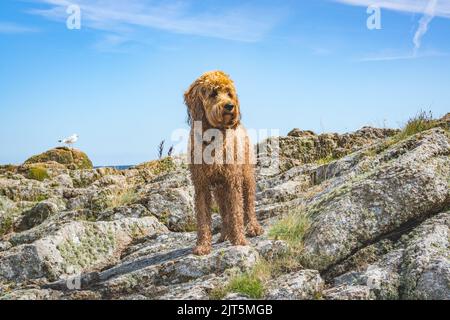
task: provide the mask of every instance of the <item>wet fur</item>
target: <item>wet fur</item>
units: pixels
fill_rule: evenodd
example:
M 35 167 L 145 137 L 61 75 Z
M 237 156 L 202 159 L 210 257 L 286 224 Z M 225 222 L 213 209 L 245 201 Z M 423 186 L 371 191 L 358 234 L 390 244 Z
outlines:
M 262 234 L 263 230 L 257 221 L 255 211 L 255 190 L 256 192 L 252 146 L 245 129 L 241 124 L 241 118 L 239 101 L 233 81 L 224 73 L 220 71 L 212 71 L 204 74 L 192 84 L 185 94 L 185 102 L 188 108 L 188 122 L 191 126 L 190 147 L 191 162 L 190 167 L 191 175 L 195 190 L 195 206 L 197 221 L 197 245 L 194 250 L 195 255 L 204 255 L 211 252 L 211 214 L 212 194 L 217 203 L 222 219 L 221 241 L 229 240 L 233 245 L 247 245 L 246 234 L 252 237 Z M 224 137 L 224 142 L 220 149 L 225 159 L 233 159 L 235 163 L 216 163 L 208 164 L 203 160 L 198 164 L 194 163 L 194 151 L 193 142 L 196 138 L 193 126 L 195 122 L 201 122 L 202 131 L 204 132 L 209 129 L 216 129 L 221 131 Z M 233 104 L 235 107 L 232 114 L 225 114 L 224 106 L 228 104 Z M 208 147 L 209 143 L 201 142 L 201 148 L 202 152 Z M 244 148 L 238 149 L 240 143 Z M 245 150 L 238 154 L 237 150 Z

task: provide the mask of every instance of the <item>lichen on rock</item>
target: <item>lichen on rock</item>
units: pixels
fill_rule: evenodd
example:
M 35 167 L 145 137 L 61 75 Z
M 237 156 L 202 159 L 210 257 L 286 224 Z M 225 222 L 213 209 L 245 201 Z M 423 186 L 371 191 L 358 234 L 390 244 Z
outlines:
M 91 161 L 85 153 L 79 150 L 69 148 L 65 147 L 59 147 L 50 150 L 38 155 L 33 156 L 24 162 L 24 165 L 28 165 L 32 164 L 41 163 L 55 162 L 63 165 L 67 168 L 72 170 L 81 169 L 92 169 L 93 166 Z

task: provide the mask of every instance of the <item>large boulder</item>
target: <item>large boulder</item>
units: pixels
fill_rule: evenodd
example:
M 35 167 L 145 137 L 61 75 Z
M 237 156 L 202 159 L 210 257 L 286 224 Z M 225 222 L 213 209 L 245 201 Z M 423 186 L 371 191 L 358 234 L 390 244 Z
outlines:
M 304 245 L 304 262 L 308 267 L 322 271 L 343 260 L 362 248 L 390 234 L 444 210 L 450 204 L 450 194 L 448 186 L 448 178 L 450 174 L 450 143 L 447 134 L 441 129 L 434 129 L 418 135 L 398 144 L 380 157 L 389 157 L 389 161 L 381 163 L 372 170 L 356 176 L 328 193 L 323 195 L 307 209 L 312 218 L 312 227 L 306 235 Z
M 355 298 L 349 295 L 349 291 L 362 293 L 365 298 L 378 299 L 417 299 L 450 300 L 450 212 L 445 212 L 427 220 L 408 234 L 404 235 L 397 245 L 396 249 L 384 255 L 376 262 L 368 265 L 365 269 L 359 272 L 351 271 L 334 279 L 334 287 L 325 292 L 325 299 L 340 299 Z
M 59 147 L 50 150 L 38 155 L 32 157 L 25 161 L 24 165 L 36 164 L 41 163 L 55 162 L 64 165 L 68 169 L 74 170 L 79 169 L 92 169 L 93 165 L 91 161 L 85 153 L 79 150 L 69 148 L 65 147 Z
M 166 232 L 167 228 L 153 217 L 145 217 L 143 218 L 127 218 L 110 222 L 72 222 L 63 226 L 56 231 L 30 244 L 19 245 L 8 251 L 0 253 L 0 279 L 18 281 L 30 279 L 45 278 L 53 280 L 66 276 L 96 270 L 110 264 L 117 263 L 123 250 L 135 239 Z

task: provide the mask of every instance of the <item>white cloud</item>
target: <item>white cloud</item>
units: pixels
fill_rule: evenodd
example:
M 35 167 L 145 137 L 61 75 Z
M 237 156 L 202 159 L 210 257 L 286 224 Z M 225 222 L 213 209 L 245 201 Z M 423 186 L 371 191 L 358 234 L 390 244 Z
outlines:
M 371 55 L 360 59 L 357 61 L 365 62 L 388 61 L 403 60 L 407 60 L 419 58 L 440 57 L 448 56 L 448 54 L 442 52 L 436 51 L 428 51 L 420 53 L 415 52 L 413 53 L 387 52 L 383 52 L 376 54 Z
M 350 5 L 367 7 L 371 5 L 375 5 L 381 8 L 397 11 L 411 13 L 417 13 L 421 14 L 424 13 L 430 1 L 431 0 L 334 0 L 332 1 Z M 434 10 L 434 15 L 440 17 L 446 18 L 450 18 L 450 0 L 441 0 L 436 3 Z
M 53 20 L 62 21 L 67 18 L 66 9 L 70 4 L 80 4 L 82 15 L 82 27 L 123 34 L 140 28 L 158 29 L 174 33 L 194 35 L 249 42 L 259 41 L 277 24 L 284 14 L 285 10 L 257 6 L 258 2 L 252 6 L 248 5 L 239 5 L 226 8 L 218 2 L 213 9 L 199 11 L 193 10 L 194 7 L 198 9 L 198 3 L 190 1 L 175 1 L 170 4 L 166 1 L 158 0 L 149 1 L 141 0 L 130 0 L 126 1 L 118 0 L 79 0 L 75 1 L 59 0 L 33 0 L 37 2 L 47 4 L 50 8 L 42 9 L 32 9 L 31 13 Z
M 384 59 L 387 60 L 410 59 L 416 57 L 421 46 L 423 36 L 428 32 L 430 22 L 436 17 L 450 18 L 450 0 L 373 0 L 333 0 L 337 2 L 349 5 L 360 6 L 366 6 L 375 5 L 381 8 L 402 12 L 423 14 L 422 18 L 420 19 L 418 28 L 413 38 L 414 49 L 412 55 L 400 56 L 393 56 L 392 59 Z
M 419 26 L 415 34 L 413 39 L 414 47 L 414 55 L 416 55 L 421 46 L 422 37 L 425 35 L 428 30 L 429 23 L 432 21 L 435 15 L 436 8 L 437 4 L 437 0 L 430 0 L 425 10 L 424 15 L 420 20 L 419 22 Z
M 0 20 L 0 34 L 12 34 L 29 33 L 38 32 L 39 30 L 35 28 L 20 25 L 13 23 L 5 22 L 1 22 Z

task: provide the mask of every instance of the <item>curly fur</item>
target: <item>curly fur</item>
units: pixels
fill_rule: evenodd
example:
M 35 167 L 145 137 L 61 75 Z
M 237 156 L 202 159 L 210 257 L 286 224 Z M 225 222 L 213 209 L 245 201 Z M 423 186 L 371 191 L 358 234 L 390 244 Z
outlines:
M 263 230 L 257 221 L 255 213 L 255 188 L 254 166 L 252 146 L 246 131 L 241 124 L 241 118 L 239 101 L 233 81 L 224 73 L 220 71 L 212 71 L 204 74 L 194 82 L 186 92 L 184 96 L 188 111 L 188 122 L 191 126 L 190 143 L 190 151 L 191 161 L 190 168 L 192 180 L 195 188 L 195 203 L 197 222 L 197 245 L 193 252 L 198 255 L 204 255 L 211 252 L 211 210 L 212 194 L 217 202 L 222 219 L 221 241 L 229 240 L 233 245 L 247 245 L 245 234 L 252 237 L 262 234 Z M 208 162 L 203 159 L 203 152 L 214 143 L 213 140 L 206 142 L 201 137 L 200 148 L 202 156 L 199 163 L 193 161 L 195 157 L 193 144 L 199 141 L 194 128 L 194 123 L 200 123 L 202 132 L 212 129 L 218 130 L 223 138 L 220 146 L 213 156 L 227 160 L 222 162 L 218 161 Z M 232 111 L 226 109 L 227 104 L 235 106 Z

